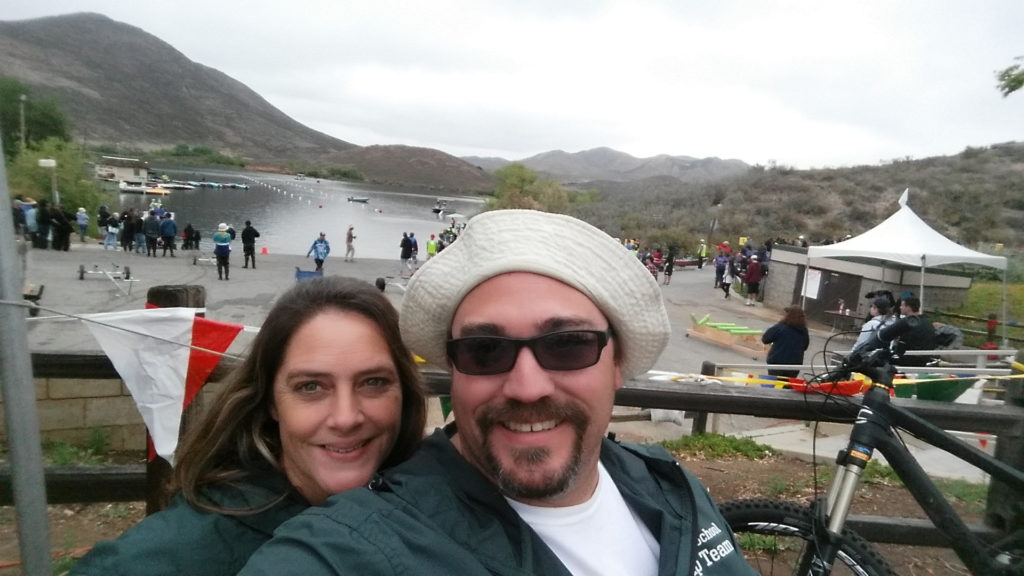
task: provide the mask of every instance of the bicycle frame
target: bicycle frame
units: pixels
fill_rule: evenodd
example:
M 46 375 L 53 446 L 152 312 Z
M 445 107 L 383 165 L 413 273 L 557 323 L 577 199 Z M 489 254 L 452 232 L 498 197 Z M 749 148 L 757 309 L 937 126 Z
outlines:
M 876 383 L 865 394 L 852 429 L 849 444 L 837 457 L 837 472 L 829 489 L 824 505 L 816 504 L 815 521 L 817 528 L 827 529 L 827 538 L 816 546 L 808 546 L 797 573 L 825 576 L 829 573 L 839 547 L 839 539 L 863 470 L 877 449 L 881 453 L 937 528 L 951 540 L 951 546 L 964 564 L 973 574 L 999 574 L 1008 572 L 1010 559 L 1005 555 L 992 555 L 987 545 L 973 535 L 913 456 L 896 436 L 892 428 L 898 428 L 979 468 L 1017 491 L 1024 492 L 1024 474 L 978 449 L 962 442 L 945 431 L 892 403 L 889 393 L 892 383 L 892 368 L 887 364 L 872 375 Z

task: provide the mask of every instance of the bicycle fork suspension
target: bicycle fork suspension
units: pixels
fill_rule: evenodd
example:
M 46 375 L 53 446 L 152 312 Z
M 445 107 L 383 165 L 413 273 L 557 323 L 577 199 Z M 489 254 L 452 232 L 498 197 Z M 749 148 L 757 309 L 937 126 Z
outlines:
M 819 533 L 815 546 L 809 546 L 801 560 L 798 574 L 821 576 L 829 574 L 841 545 L 843 530 L 863 472 L 873 456 L 877 435 L 888 433 L 888 422 L 868 407 L 864 405 L 859 412 L 851 433 L 847 447 L 839 452 L 836 459 L 836 473 L 827 493 L 825 500 L 816 506 L 815 526 Z M 888 400 L 888 395 L 884 388 L 876 387 L 869 390 L 866 395 L 884 395 L 883 402 Z

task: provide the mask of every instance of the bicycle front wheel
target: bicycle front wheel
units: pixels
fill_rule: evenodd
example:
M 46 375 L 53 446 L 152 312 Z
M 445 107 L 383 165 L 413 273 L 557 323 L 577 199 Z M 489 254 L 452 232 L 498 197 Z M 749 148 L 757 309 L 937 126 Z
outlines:
M 749 564 L 763 576 L 788 575 L 797 575 L 797 565 L 808 546 L 814 546 L 813 524 L 810 507 L 789 502 L 764 499 L 750 499 L 729 501 L 721 505 L 720 509 L 729 526 L 736 534 L 738 542 Z M 894 576 L 893 572 L 883 557 L 867 542 L 854 532 L 844 530 L 839 551 L 832 568 L 831 575 L 880 576 Z

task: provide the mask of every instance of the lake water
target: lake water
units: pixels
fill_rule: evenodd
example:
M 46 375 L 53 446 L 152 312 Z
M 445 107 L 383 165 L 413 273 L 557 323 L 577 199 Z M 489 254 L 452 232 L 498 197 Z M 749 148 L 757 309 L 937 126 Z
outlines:
M 261 234 L 257 241 L 257 253 L 265 246 L 270 254 L 305 255 L 320 232 L 325 232 L 332 249 L 331 257 L 343 257 L 345 252 L 345 235 L 348 225 L 354 225 L 356 258 L 398 259 L 400 253 L 399 244 L 403 232 L 413 232 L 419 241 L 421 254 L 425 256 L 427 239 L 448 225 L 452 213 L 469 218 L 484 209 L 484 201 L 477 197 L 405 192 L 392 188 L 307 178 L 300 181 L 293 176 L 259 173 L 204 170 L 186 173 L 154 169 L 153 174 L 166 174 L 173 179 L 244 183 L 250 185 L 248 190 L 225 188 L 197 188 L 193 190 L 175 190 L 168 196 L 120 194 L 120 210 L 131 208 L 147 209 L 153 199 L 160 199 L 166 209 L 174 212 L 180 233 L 189 222 L 200 231 L 202 250 L 212 251 L 211 237 L 220 222 L 229 223 L 239 234 L 248 219 Z M 442 221 L 431 211 L 438 197 L 447 200 L 448 212 Z M 370 198 L 366 204 L 347 201 L 349 196 Z M 233 248 L 240 254 L 241 244 L 238 237 Z

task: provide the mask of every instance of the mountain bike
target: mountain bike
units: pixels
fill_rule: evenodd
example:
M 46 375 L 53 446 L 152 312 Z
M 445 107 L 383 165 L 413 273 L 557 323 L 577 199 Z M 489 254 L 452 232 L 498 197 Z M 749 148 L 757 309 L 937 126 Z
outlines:
M 806 576 L 824 576 L 832 574 L 853 574 L 861 576 L 886 576 L 894 573 L 882 555 L 862 537 L 845 526 L 862 473 L 876 451 L 881 453 L 938 530 L 948 537 L 956 554 L 972 574 L 988 576 L 1024 573 L 1024 517 L 1012 518 L 994 542 L 975 534 L 958 515 L 901 440 L 898 431 L 904 431 L 929 444 L 943 450 L 984 471 L 1016 492 L 1024 494 L 1024 473 L 1002 462 L 891 402 L 894 375 L 893 352 L 881 348 L 867 354 L 848 357 L 836 368 L 813 380 L 820 384 L 849 379 L 851 372 L 860 372 L 873 381 L 861 399 L 848 398 L 850 414 L 855 417 L 847 445 L 837 456 L 835 474 L 825 495 L 808 504 L 766 499 L 734 500 L 720 505 L 723 515 L 743 546 L 747 543 L 746 558 L 762 575 L 783 574 Z

